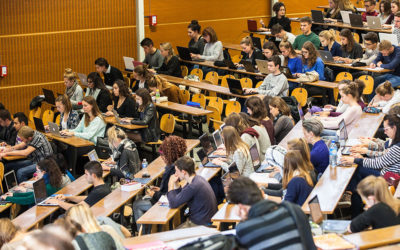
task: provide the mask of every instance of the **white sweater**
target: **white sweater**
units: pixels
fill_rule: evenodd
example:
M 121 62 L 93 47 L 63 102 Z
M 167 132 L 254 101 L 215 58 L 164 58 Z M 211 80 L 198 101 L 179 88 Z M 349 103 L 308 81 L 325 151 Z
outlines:
M 219 41 L 218 41 L 214 43 L 206 43 L 204 47 L 203 55 L 200 56 L 200 58 L 208 61 L 221 61 L 224 59 L 223 54 L 223 46 L 221 42 Z
M 353 106 L 349 106 L 344 113 L 343 113 L 337 117 L 327 117 L 321 118 L 321 122 L 323 123 L 324 127 L 324 128 L 331 129 L 337 129 L 339 128 L 339 124 L 342 119 L 344 119 L 346 127 L 348 134 L 351 131 L 355 124 L 360 118 L 362 114 L 362 110 L 360 106 L 357 104 Z
M 388 101 L 382 101 L 378 103 L 380 108 L 381 107 L 382 107 L 382 111 L 384 114 L 388 114 L 391 107 L 393 105 L 397 103 L 400 103 L 400 90 L 396 90 L 394 93 L 393 98 Z

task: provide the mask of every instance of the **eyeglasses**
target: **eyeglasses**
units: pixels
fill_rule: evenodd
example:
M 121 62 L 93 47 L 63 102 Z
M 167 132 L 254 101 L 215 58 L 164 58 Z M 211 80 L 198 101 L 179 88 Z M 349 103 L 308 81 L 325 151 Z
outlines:
M 374 43 L 370 43 L 364 42 L 364 45 L 366 46 L 370 46 Z
M 386 132 L 388 130 L 392 128 L 390 127 L 384 127 L 384 131 Z
M 302 54 L 308 54 L 310 52 L 306 51 L 301 51 Z
M 364 4 L 365 8 L 368 8 L 372 6 L 368 5 L 365 5 Z

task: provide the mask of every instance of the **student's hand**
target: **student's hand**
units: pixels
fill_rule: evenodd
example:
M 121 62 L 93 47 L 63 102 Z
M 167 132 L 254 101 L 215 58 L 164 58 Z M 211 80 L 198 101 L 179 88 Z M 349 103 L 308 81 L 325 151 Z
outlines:
M 120 119 L 124 122 L 131 122 L 132 119 L 133 121 L 133 118 L 130 118 L 127 117 Z
M 368 146 L 371 141 L 372 143 L 372 138 L 368 137 L 360 137 L 359 140 L 361 143 L 359 146 L 361 145 L 366 147 Z
M 28 189 L 32 189 L 33 187 L 32 183 L 28 183 L 24 182 L 20 184 L 20 186 Z
M 160 188 L 156 186 L 151 186 L 150 189 L 154 191 L 155 192 L 161 191 L 160 190 Z
M 212 154 L 217 155 L 222 155 L 220 156 L 225 155 L 226 155 L 226 151 L 225 148 L 220 148 L 218 149 Z
M 339 61 L 343 59 L 342 58 L 338 56 L 334 56 L 333 58 L 335 61 Z
M 175 189 L 179 187 L 180 180 L 176 173 L 175 174 L 170 176 L 169 183 L 170 183 L 174 186 L 174 190 Z
M 264 23 L 263 19 L 260 19 L 260 25 L 263 27 L 265 27 L 265 23 Z
M 190 53 L 191 57 L 194 59 L 200 59 L 201 54 L 200 56 L 200 54 L 196 54 Z
M 155 192 L 155 191 L 152 190 L 148 188 L 145 189 L 146 195 L 153 197 Z
M 355 158 L 359 158 L 363 159 L 364 158 L 361 154 L 357 153 L 351 153 L 350 156 Z
M 382 62 L 378 62 L 377 65 L 377 67 L 381 67 L 381 66 L 383 63 Z
M 107 108 L 108 111 L 111 111 L 113 110 L 113 105 L 108 105 Z M 108 113 L 107 111 L 106 115 Z M 111 112 L 111 113 L 112 113 L 113 112 Z
M 25 193 L 27 190 L 27 188 L 20 186 L 16 186 L 18 187 L 14 187 L 16 188 L 13 190 L 18 191 Z
M 349 156 L 342 156 L 340 160 L 342 164 L 350 165 L 354 163 L 354 159 L 356 158 Z
M 110 171 L 111 167 L 107 166 L 103 163 L 101 166 L 102 166 L 103 171 Z
M 8 154 L 5 152 L 1 153 L 0 154 L 0 160 Z
M 114 113 L 112 111 L 108 111 L 104 114 L 107 116 L 114 116 Z
M 366 154 L 368 151 L 368 149 L 364 147 L 357 146 L 353 146 L 352 148 L 351 146 L 350 152 L 356 154 Z
M 53 198 L 56 200 L 66 200 L 66 196 L 65 196 L 61 194 L 58 195 Z
M 6 142 L 2 142 L 1 141 L 0 146 L 5 147 L 7 145 Z
M 328 104 L 329 105 L 325 105 L 324 108 L 329 109 L 335 109 L 336 107 L 332 105 Z
M 353 59 L 348 58 L 344 58 L 343 61 L 347 64 L 349 64 L 353 62 Z
M 213 159 L 212 162 L 214 164 L 220 166 L 224 163 L 221 159 L 220 161 L 220 158 L 215 158 L 217 159 Z
M 61 199 L 51 198 L 49 199 L 44 203 L 49 204 L 59 204 L 60 200 Z
M 66 136 L 74 136 L 74 132 L 66 130 L 62 130 L 64 131 L 60 131 L 60 134 Z
M 376 68 L 376 65 L 373 63 L 372 63 L 368 66 L 373 69 L 374 68 Z

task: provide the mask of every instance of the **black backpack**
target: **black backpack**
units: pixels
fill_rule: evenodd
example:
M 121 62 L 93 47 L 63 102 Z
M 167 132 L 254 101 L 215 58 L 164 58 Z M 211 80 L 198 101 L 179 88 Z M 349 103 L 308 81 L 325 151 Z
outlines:
M 205 238 L 201 238 L 195 241 L 189 243 L 177 249 L 180 250 L 213 250 L 229 250 L 236 249 L 237 245 L 236 240 L 234 235 L 225 235 L 220 234 L 216 235 L 213 235 Z
M 291 112 L 291 115 L 295 122 L 297 123 L 300 119 L 300 115 L 298 111 L 298 103 L 297 99 L 293 96 L 289 96 L 287 97 L 282 97 L 282 98 L 286 103 L 289 107 Z

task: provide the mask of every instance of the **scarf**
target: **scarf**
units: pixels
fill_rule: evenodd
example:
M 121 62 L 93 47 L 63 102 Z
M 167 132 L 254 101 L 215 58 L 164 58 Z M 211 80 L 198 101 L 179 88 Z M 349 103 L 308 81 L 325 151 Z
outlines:
M 75 92 L 76 88 L 78 84 L 76 81 L 75 81 L 73 85 L 72 86 L 68 88 L 67 86 L 66 91 L 66 95 L 70 98 L 72 97 Z
M 252 137 L 256 137 L 258 140 L 259 135 L 257 131 L 253 128 L 249 127 L 250 128 L 246 128 L 242 133 L 242 134 L 246 133 L 252 136 Z

